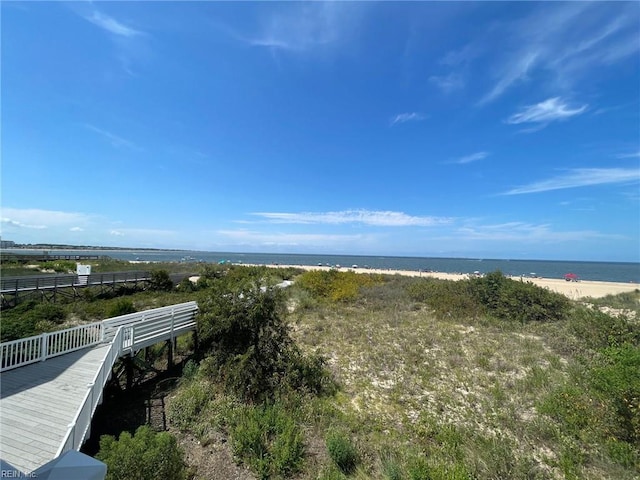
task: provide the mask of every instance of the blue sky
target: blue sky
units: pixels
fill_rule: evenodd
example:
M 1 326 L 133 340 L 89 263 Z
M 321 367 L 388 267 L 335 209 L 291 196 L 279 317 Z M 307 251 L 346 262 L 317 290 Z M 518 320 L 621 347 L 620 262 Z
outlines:
M 640 3 L 427 2 L 261 3 L 201 2 L 1 2 L 2 19 L 2 238 L 22 243 L 40 242 L 221 251 L 640 261 Z

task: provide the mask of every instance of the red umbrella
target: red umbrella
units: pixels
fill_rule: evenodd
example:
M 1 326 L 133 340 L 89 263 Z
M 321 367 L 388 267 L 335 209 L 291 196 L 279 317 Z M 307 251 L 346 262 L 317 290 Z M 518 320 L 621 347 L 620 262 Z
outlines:
M 578 277 L 579 276 L 573 273 L 568 273 L 564 275 L 565 280 L 568 281 L 577 281 Z

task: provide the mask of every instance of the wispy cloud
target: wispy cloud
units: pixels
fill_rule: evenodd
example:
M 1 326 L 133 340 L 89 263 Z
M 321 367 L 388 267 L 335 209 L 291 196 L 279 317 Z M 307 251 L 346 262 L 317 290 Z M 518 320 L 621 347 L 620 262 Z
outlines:
M 482 151 L 478 152 L 472 154 L 461 157 L 451 162 L 457 164 L 466 164 L 485 159 L 489 156 L 489 152 Z
M 276 212 L 258 212 L 252 214 L 266 219 L 272 223 L 295 224 L 361 224 L 380 227 L 432 226 L 450 223 L 452 219 L 443 217 L 421 216 L 414 216 L 408 215 L 402 212 L 388 211 L 353 210 L 344 210 L 346 211 L 328 212 L 323 212 L 319 213 L 313 212 L 288 213 Z
M 3 225 L 12 227 L 32 229 L 47 229 L 46 225 L 38 225 L 26 224 L 16 220 L 6 217 L 2 217 L 0 220 Z
M 542 6 L 520 21 L 498 24 L 486 38 L 481 40 L 488 43 L 497 41 L 491 35 L 500 35 L 502 41 L 511 47 L 494 58 L 486 59 L 489 63 L 487 70 L 492 77 L 490 90 L 479 100 L 478 105 L 483 105 L 493 101 L 515 86 L 535 80 L 542 85 L 571 90 L 575 84 L 585 78 L 593 69 L 606 67 L 638 53 L 640 44 L 637 40 L 637 20 L 639 12 L 638 4 L 628 3 L 606 4 L 601 2 L 568 2 L 559 4 Z
M 121 22 L 106 14 L 94 9 L 90 14 L 84 16 L 85 19 L 110 33 L 115 35 L 129 38 L 135 36 L 142 35 L 142 32 L 127 26 Z
M 93 2 L 68 2 L 64 4 L 80 17 L 94 25 L 102 32 L 109 37 L 114 47 L 114 57 L 121 71 L 132 77 L 137 76 L 135 67 L 151 57 L 149 46 L 150 35 L 144 31 L 136 28 L 99 10 Z
M 521 111 L 509 117 L 506 122 L 510 124 L 535 123 L 547 124 L 553 121 L 564 120 L 583 113 L 587 110 L 588 106 L 586 104 L 579 107 L 571 107 L 559 97 L 554 97 L 533 105 L 524 106 Z
M 437 76 L 430 76 L 429 81 L 445 93 L 448 94 L 461 89 L 465 87 L 465 82 L 463 77 L 460 73 L 452 72 L 447 75 Z
M 243 229 L 236 230 L 219 230 L 217 233 L 240 245 L 263 246 L 284 246 L 327 247 L 346 246 L 358 242 L 367 241 L 368 235 L 315 234 L 300 234 L 279 232 L 275 233 L 261 232 Z
M 590 238 L 623 238 L 619 235 L 606 234 L 592 230 L 586 230 L 568 231 L 556 230 L 551 224 L 534 224 L 523 222 L 506 222 L 508 223 L 483 225 L 464 226 L 457 229 L 457 234 L 467 241 L 497 241 L 533 243 L 553 243 L 571 241 L 583 241 Z
M 411 112 L 409 113 L 402 113 L 396 115 L 390 119 L 390 124 L 391 126 L 408 122 L 419 121 L 426 119 L 426 115 L 418 112 Z
M 21 228 L 36 229 L 42 229 L 58 227 L 68 227 L 86 222 L 90 217 L 85 214 L 74 212 L 69 212 L 35 209 L 20 209 L 8 207 L 3 207 L 2 212 L 3 216 L 2 223 L 6 226 Z
M 84 124 L 84 127 L 102 136 L 108 140 L 112 146 L 118 148 L 125 147 L 133 149 L 139 149 L 136 144 L 113 133 L 103 129 L 94 126 L 89 124 Z
M 228 31 L 236 38 L 252 46 L 268 48 L 273 51 L 305 52 L 322 48 L 329 48 L 343 43 L 344 39 L 354 30 L 350 25 L 357 20 L 357 7 L 339 2 L 309 2 L 298 4 L 291 4 L 283 9 L 274 7 L 269 15 L 264 15 L 261 19 L 261 25 L 256 32 L 248 34 L 240 34 L 227 27 L 223 28 Z
M 75 232 L 80 232 L 84 231 L 84 229 L 80 227 L 76 227 L 78 226 L 74 227 L 73 227 L 69 229 L 70 231 Z
M 621 154 L 616 157 L 620 159 L 635 158 L 640 158 L 640 151 L 636 152 L 623 154 Z
M 503 193 L 503 195 L 511 195 L 535 193 L 556 190 L 598 185 L 615 184 L 626 184 L 640 181 L 640 170 L 635 168 L 583 168 L 571 170 L 561 175 L 549 179 L 536 182 L 513 189 Z

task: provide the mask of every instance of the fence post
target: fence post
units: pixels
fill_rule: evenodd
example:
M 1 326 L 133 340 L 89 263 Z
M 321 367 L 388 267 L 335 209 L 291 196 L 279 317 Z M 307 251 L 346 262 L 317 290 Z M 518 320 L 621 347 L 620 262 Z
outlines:
M 174 332 L 175 314 L 175 307 L 172 307 L 171 312 L 171 339 L 173 342 L 174 338 Z
M 47 359 L 48 353 L 48 337 L 49 337 L 47 333 L 42 333 L 41 336 L 40 345 L 41 349 L 40 354 L 40 361 L 44 361 Z

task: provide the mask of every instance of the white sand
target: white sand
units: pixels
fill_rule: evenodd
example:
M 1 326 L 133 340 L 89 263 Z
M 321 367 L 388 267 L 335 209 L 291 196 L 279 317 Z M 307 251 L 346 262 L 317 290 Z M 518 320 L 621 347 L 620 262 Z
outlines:
M 522 280 L 531 282 L 541 287 L 563 294 L 572 299 L 578 299 L 586 297 L 592 297 L 596 298 L 603 297 L 610 294 L 617 294 L 625 292 L 631 292 L 640 288 L 640 283 L 605 282 L 603 281 L 589 281 L 569 282 L 563 279 L 541 278 L 525 278 Z M 469 277 L 469 274 L 459 274 L 439 272 L 424 272 L 403 270 L 350 268 L 342 267 L 338 271 L 353 271 L 359 273 L 381 274 L 392 275 L 402 275 L 416 277 L 429 277 L 450 280 L 461 280 Z M 297 268 L 305 270 L 328 270 L 333 267 L 323 266 L 289 265 L 264 265 L 273 268 Z M 517 281 L 521 277 L 511 277 Z

